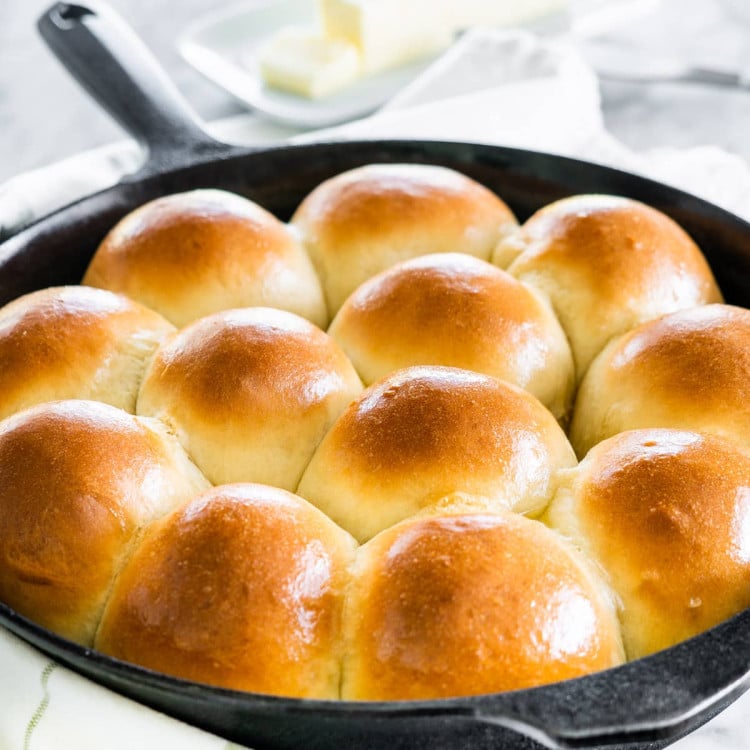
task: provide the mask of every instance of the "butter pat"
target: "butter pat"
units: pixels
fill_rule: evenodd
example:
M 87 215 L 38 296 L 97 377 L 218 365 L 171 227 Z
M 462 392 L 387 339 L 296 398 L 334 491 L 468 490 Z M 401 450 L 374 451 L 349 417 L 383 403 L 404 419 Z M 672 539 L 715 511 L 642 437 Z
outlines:
M 341 40 L 356 47 L 360 55 L 363 72 L 369 74 L 406 64 L 435 54 L 449 47 L 453 37 L 453 26 L 450 0 L 318 0 L 318 11 L 324 34 L 327 38 Z
M 360 71 L 360 61 L 357 49 L 351 44 L 339 38 L 324 38 L 316 30 L 287 27 L 280 30 L 265 43 L 258 54 L 261 74 L 267 85 L 314 99 L 325 97 L 346 87 L 358 78 Z
M 346 87 L 363 75 L 373 74 L 433 56 L 447 49 L 458 32 L 472 26 L 509 26 L 529 21 L 567 6 L 568 0 L 317 0 L 319 31 L 296 28 L 285 28 L 275 34 L 260 51 L 259 60 L 261 73 L 267 85 L 314 99 L 325 97 Z

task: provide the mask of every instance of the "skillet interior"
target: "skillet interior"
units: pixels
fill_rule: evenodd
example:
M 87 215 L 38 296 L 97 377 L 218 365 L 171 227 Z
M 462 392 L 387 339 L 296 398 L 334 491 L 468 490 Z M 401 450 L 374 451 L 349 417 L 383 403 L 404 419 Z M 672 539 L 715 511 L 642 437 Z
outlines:
M 237 150 L 178 169 L 140 178 L 136 175 L 113 188 L 83 200 L 45 219 L 0 246 L 0 303 L 4 303 L 24 292 L 58 283 L 79 281 L 95 248 L 111 226 L 128 211 L 159 195 L 201 187 L 221 187 L 247 196 L 283 219 L 288 219 L 304 195 L 324 179 L 352 167 L 375 162 L 417 162 L 439 164 L 462 171 L 502 196 L 522 221 L 543 204 L 574 193 L 611 193 L 641 200 L 671 216 L 691 234 L 706 255 L 728 302 L 750 306 L 750 227 L 746 222 L 712 205 L 674 189 L 634 175 L 572 159 L 522 150 L 469 144 L 410 141 L 364 141 L 277 148 L 264 151 Z
M 93 653 L 45 631 L 0 604 L 0 623 L 88 677 L 174 716 L 255 748 L 443 748 L 538 747 L 534 739 L 551 746 L 661 747 L 705 721 L 745 689 L 750 668 L 750 609 L 707 633 L 657 655 L 600 674 L 542 688 L 475 698 L 395 704 L 354 704 L 272 698 L 210 688 L 159 675 Z M 564 158 L 518 150 L 468 144 L 424 142 L 355 142 L 291 147 L 256 152 L 237 149 L 217 158 L 207 155 L 190 166 L 160 173 L 151 166 L 150 176 L 133 178 L 49 216 L 0 246 L 0 303 L 42 286 L 78 282 L 92 253 L 108 229 L 129 210 L 158 195 L 200 187 L 220 187 L 246 195 L 285 219 L 289 217 L 303 196 L 322 180 L 351 167 L 374 162 L 422 162 L 454 167 L 493 189 L 524 219 L 543 204 L 570 194 L 586 192 L 612 193 L 640 199 L 672 216 L 690 232 L 706 254 L 728 301 L 750 307 L 750 225 L 718 208 L 671 188 L 614 170 Z

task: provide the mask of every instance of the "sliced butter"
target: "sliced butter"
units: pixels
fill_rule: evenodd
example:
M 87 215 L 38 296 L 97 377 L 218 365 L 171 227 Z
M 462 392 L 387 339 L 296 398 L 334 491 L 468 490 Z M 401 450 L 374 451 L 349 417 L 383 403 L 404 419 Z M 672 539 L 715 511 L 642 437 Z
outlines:
M 406 64 L 435 54 L 449 47 L 453 37 L 453 24 L 450 17 L 451 3 L 446 0 L 318 0 L 318 13 L 326 38 L 342 40 L 356 47 L 360 55 L 363 73 L 369 74 Z
M 360 61 L 357 49 L 344 40 L 336 38 L 325 38 L 312 29 L 286 27 L 281 29 L 264 44 L 259 54 L 260 73 L 267 85 L 314 99 L 325 97 L 343 89 L 358 78 L 360 71 Z
M 322 31 L 286 27 L 275 34 L 260 51 L 260 72 L 267 85 L 315 99 L 325 97 L 348 86 L 360 77 L 397 67 L 438 54 L 450 46 L 456 33 L 471 26 L 508 26 L 529 21 L 568 5 L 568 0 L 439 0 L 316 0 L 318 19 Z

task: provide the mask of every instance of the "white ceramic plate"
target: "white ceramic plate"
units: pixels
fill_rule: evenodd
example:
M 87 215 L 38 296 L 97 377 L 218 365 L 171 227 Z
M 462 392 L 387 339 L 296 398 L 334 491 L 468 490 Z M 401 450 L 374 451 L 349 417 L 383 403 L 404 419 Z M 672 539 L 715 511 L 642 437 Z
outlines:
M 319 100 L 308 99 L 265 86 L 259 72 L 257 57 L 260 45 L 283 25 L 315 26 L 315 0 L 245 0 L 238 4 L 201 17 L 185 30 L 177 41 L 178 50 L 185 60 L 212 81 L 257 112 L 275 121 L 301 129 L 317 129 L 363 117 L 377 109 L 424 71 L 434 60 L 429 59 L 362 79 L 338 94 Z M 547 36 L 566 34 L 583 37 L 600 34 L 630 19 L 651 11 L 661 0 L 565 0 L 567 10 L 553 11 L 521 25 L 528 30 Z
M 285 25 L 314 26 L 314 3 L 310 0 L 256 0 L 236 5 L 220 12 L 203 17 L 186 29 L 176 43 L 183 58 L 200 72 L 256 111 L 283 123 L 308 128 L 320 128 L 365 116 L 379 107 L 423 71 L 432 60 L 427 60 L 363 79 L 340 93 L 321 100 L 310 100 L 264 86 L 258 69 L 257 54 L 260 45 L 276 30 Z

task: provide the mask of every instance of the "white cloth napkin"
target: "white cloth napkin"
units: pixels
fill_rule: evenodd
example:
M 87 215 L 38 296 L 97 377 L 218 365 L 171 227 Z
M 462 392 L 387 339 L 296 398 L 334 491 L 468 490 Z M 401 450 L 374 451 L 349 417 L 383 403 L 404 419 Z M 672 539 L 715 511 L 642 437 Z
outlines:
M 105 748 L 109 750 L 229 750 L 236 747 L 227 741 L 184 724 L 115 694 L 62 667 L 9 633 L 0 628 L 0 748 L 10 750 L 90 750 Z
M 472 30 L 376 116 L 327 131 L 296 136 L 293 141 L 335 138 L 387 137 L 460 140 L 515 146 L 579 157 L 640 172 L 701 195 L 745 217 L 750 217 L 750 169 L 741 159 L 712 147 L 633 154 L 612 138 L 604 129 L 596 77 L 572 47 L 539 39 L 523 33 Z M 0 748 L 39 750 L 118 748 L 202 750 L 226 750 L 233 745 L 109 692 L 54 663 L 7 632 L 0 630 Z M 124 142 L 86 153 L 12 179 L 0 187 L 0 233 L 10 234 L 32 220 L 82 196 L 108 186 L 136 168 L 142 158 L 133 142 Z M 680 750 L 720 747 L 726 750 L 750 747 L 750 732 L 742 718 L 750 709 L 748 697 L 679 745 Z M 289 132 L 249 114 L 212 126 L 215 134 L 233 142 L 265 143 L 288 137 Z

